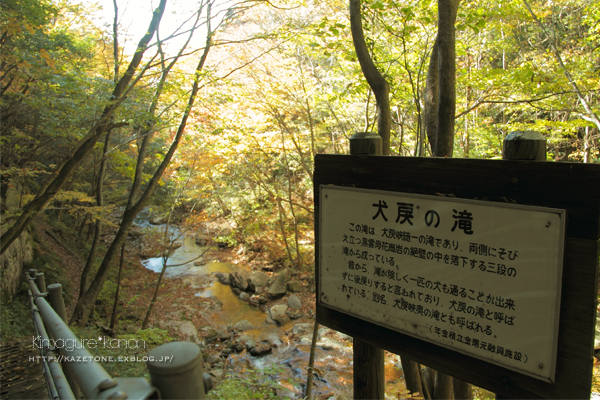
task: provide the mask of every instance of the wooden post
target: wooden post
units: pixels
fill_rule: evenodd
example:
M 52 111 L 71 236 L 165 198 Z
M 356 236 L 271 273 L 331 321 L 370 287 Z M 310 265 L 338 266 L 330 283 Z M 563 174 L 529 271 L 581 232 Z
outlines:
M 36 282 L 36 283 L 40 292 L 44 294 L 47 290 L 45 280 L 44 273 L 39 272 L 35 274 Z
M 60 318 L 68 325 L 68 322 L 62 290 L 62 285 L 58 283 L 47 285 L 48 297 L 50 305 Z M 62 369 L 72 391 L 76 398 L 80 398 L 80 389 L 74 376 L 67 362 L 62 362 Z
M 354 399 L 384 399 L 384 353 L 382 349 L 353 337 L 353 365 Z M 350 154 L 355 155 L 382 155 L 382 139 L 378 134 L 366 132 L 359 132 L 350 137 Z
M 66 314 L 66 310 L 62 293 L 62 285 L 58 283 L 53 283 L 55 284 L 48 285 L 47 289 L 50 295 L 48 295 L 50 304 L 54 310 L 65 323 L 69 323 L 68 322 Z
M 168 399 L 204 399 L 206 391 L 210 389 L 202 372 L 202 354 L 199 348 L 196 344 L 189 342 L 170 342 L 159 346 L 149 351 L 148 355 L 151 360 L 147 362 L 147 366 L 150 373 L 152 385 L 160 391 L 161 398 Z
M 509 133 L 503 142 L 503 159 L 510 160 L 529 160 L 546 161 L 546 140 L 541 133 L 534 131 L 517 131 Z
M 502 158 L 506 160 L 527 160 L 546 161 L 546 146 L 547 142 L 545 138 L 541 133 L 534 131 L 515 131 L 506 136 L 503 142 L 503 149 Z M 517 185 L 519 182 L 517 177 L 514 177 L 510 179 L 513 184 Z M 496 398 L 497 400 L 510 398 L 496 394 Z

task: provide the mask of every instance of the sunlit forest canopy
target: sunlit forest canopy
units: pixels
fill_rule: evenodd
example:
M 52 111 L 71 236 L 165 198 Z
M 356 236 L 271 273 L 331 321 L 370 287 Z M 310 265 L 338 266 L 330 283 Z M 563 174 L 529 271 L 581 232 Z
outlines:
M 71 212 L 90 223 L 104 218 L 117 207 L 133 206 L 144 189 L 153 185 L 151 203 L 160 208 L 183 203 L 196 212 L 226 214 L 237 227 L 230 240 L 253 243 L 270 231 L 276 239 L 278 256 L 302 265 L 313 262 L 305 254 L 312 241 L 312 167 L 315 153 L 348 153 L 348 138 L 356 132 L 377 130 L 376 102 L 358 64 L 349 27 L 348 3 L 339 1 L 165 1 L 164 18 L 141 52 L 140 43 L 160 2 L 133 1 L 3 0 L 1 4 L 1 106 L 2 186 L 19 180 L 25 188 L 18 206 L 22 207 L 45 190 L 53 176 L 72 166 L 65 161 L 81 156 L 63 180 L 40 202 L 45 208 L 69 203 Z M 511 132 L 525 129 L 539 131 L 548 138 L 548 160 L 600 163 L 599 103 L 600 87 L 600 8 L 598 1 L 476 1 L 460 2 L 456 23 L 456 103 L 454 157 L 501 159 L 502 140 Z M 371 57 L 389 84 L 392 115 L 391 156 L 431 155 L 431 150 L 424 131 L 423 95 L 431 51 L 437 30 L 437 1 L 370 0 L 362 2 L 362 22 Z M 130 196 L 137 178 L 140 185 L 135 196 Z

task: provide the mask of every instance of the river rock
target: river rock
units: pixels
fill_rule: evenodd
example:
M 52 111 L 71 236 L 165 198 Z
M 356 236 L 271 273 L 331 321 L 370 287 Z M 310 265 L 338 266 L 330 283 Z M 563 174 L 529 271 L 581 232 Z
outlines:
M 242 292 L 239 294 L 239 298 L 244 301 L 248 301 L 250 297 L 250 295 L 246 292 Z
M 254 329 L 254 327 L 249 321 L 245 320 L 241 320 L 234 324 L 233 327 L 234 329 L 240 331 L 244 331 L 252 329 Z
M 270 318 L 274 321 L 279 325 L 281 325 L 288 321 L 289 319 L 288 315 L 286 313 L 288 306 L 284 304 L 279 304 L 281 305 L 276 305 L 270 308 L 269 312 Z
M 219 340 L 223 341 L 227 341 L 227 340 L 231 339 L 232 335 L 231 332 L 229 332 L 224 330 L 220 332 L 219 333 L 219 337 L 218 335 Z
M 249 271 L 234 271 L 229 274 L 229 278 L 232 287 L 237 288 L 243 291 L 248 291 L 248 279 L 251 274 Z
M 244 344 L 237 342 L 236 342 L 231 346 L 231 350 L 235 353 L 241 353 L 245 348 Z
M 330 350 L 339 349 L 343 348 L 343 345 L 337 341 L 331 338 L 327 337 L 324 337 L 317 341 L 316 345 L 320 347 L 324 350 Z
M 257 306 L 264 304 L 265 304 L 269 301 L 268 300 L 265 296 L 259 295 L 252 295 L 249 300 L 250 304 Z
M 213 354 L 209 354 L 211 355 L 208 355 L 206 361 L 209 365 L 213 365 L 218 363 L 222 361 L 222 359 L 218 356 Z
M 302 308 L 302 304 L 301 301 L 297 295 L 293 294 L 288 298 L 287 304 L 290 308 L 295 309 L 300 309 Z
M 279 273 L 271 285 L 268 290 L 269 297 L 274 299 L 279 298 L 283 296 L 287 293 L 287 284 L 291 276 L 291 273 L 289 269 L 285 269 Z
M 301 310 L 297 309 L 288 309 L 286 312 L 290 319 L 297 319 L 302 318 L 304 314 L 303 313 Z
M 217 272 L 215 275 L 219 281 L 221 283 L 225 285 L 230 285 L 231 282 L 230 281 L 228 275 L 225 274 L 221 272 Z
M 303 291 L 303 286 L 301 282 L 296 280 L 294 280 L 288 282 L 287 287 L 290 292 L 299 292 Z
M 221 356 L 225 357 L 225 358 L 230 355 L 233 351 L 232 348 L 228 347 L 225 347 L 221 352 Z
M 219 332 L 213 328 L 209 326 L 204 327 L 200 330 L 205 334 L 205 339 L 207 343 L 211 343 L 217 340 L 219 336 Z
M 260 271 L 256 271 L 251 274 L 248 279 L 248 290 L 252 292 L 257 293 L 261 292 L 263 287 L 265 286 L 268 280 L 269 276 L 265 273 Z
M 154 217 L 149 220 L 150 224 L 155 225 L 159 225 L 164 224 L 167 222 L 168 218 L 168 213 L 167 215 L 159 216 Z
M 224 373 L 223 369 L 214 369 L 210 371 L 210 375 L 212 375 L 217 381 L 222 379 Z
M 208 235 L 198 234 L 195 238 L 195 243 L 200 246 L 207 246 L 210 240 L 210 238 Z
M 298 323 L 294 325 L 292 329 L 292 333 L 296 335 L 300 334 L 309 333 L 313 331 L 314 329 L 314 323 Z
M 260 343 L 254 347 L 252 347 L 249 351 L 252 356 L 257 357 L 265 355 L 271 353 L 272 349 L 270 345 L 265 343 Z
M 177 249 L 183 246 L 183 241 L 179 240 L 178 241 L 174 241 L 170 246 L 170 252 L 172 252 Z
M 159 249 L 146 243 L 142 243 L 140 246 L 140 258 L 145 259 L 158 256 L 160 253 Z
M 192 322 L 190 321 L 185 321 L 179 325 L 179 330 L 182 336 L 187 340 L 194 341 L 194 342 L 198 341 L 198 333 L 196 328 Z
M 247 350 L 249 351 L 251 348 L 256 346 L 257 342 L 251 338 L 247 335 L 243 335 L 239 337 L 238 341 L 243 344 L 244 344 Z

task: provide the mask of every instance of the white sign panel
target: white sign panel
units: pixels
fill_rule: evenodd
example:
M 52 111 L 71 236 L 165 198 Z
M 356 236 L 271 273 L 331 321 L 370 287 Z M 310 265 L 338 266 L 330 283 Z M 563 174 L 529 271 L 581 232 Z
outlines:
M 319 299 L 323 305 L 374 323 L 546 381 L 554 382 L 558 329 L 565 218 L 564 210 L 401 193 L 330 186 L 320 186 L 320 236 Z

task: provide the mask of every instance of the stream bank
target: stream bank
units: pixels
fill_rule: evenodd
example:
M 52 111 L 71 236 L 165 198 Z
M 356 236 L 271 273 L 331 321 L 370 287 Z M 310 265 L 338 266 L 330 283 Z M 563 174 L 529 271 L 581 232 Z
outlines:
M 153 326 L 166 329 L 175 337 L 197 343 L 204 352 L 205 370 L 210 373 L 215 383 L 227 385 L 230 379 L 256 379 L 256 374 L 270 371 L 263 378 L 277 384 L 273 387 L 279 397 L 302 398 L 306 388 L 307 370 L 314 323 L 315 290 L 314 285 L 314 272 L 296 273 L 283 265 L 273 266 L 236 248 L 208 248 L 197 245 L 194 237 L 186 237 L 170 256 L 159 301 L 157 317 L 150 319 Z M 313 387 L 314 399 L 352 398 L 352 339 L 342 333 L 320 326 L 317 341 Z M 391 392 L 405 389 L 397 356 L 389 355 L 386 359 L 386 381 Z M 149 258 L 139 263 L 150 281 L 155 283 L 162 266 L 162 258 Z M 181 266 L 186 260 L 196 260 Z

